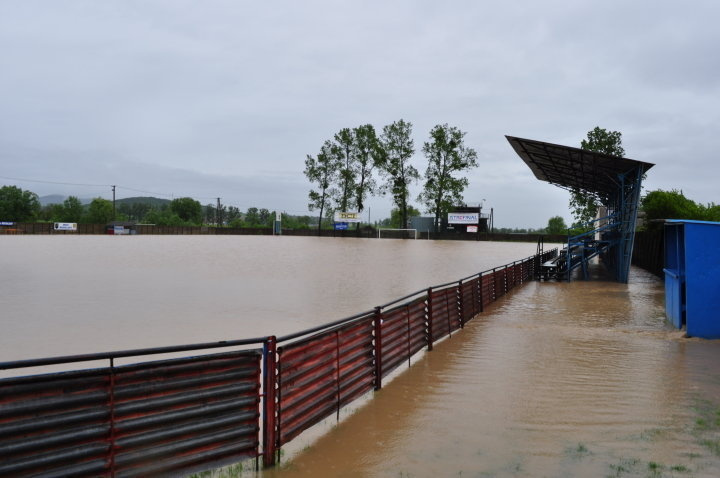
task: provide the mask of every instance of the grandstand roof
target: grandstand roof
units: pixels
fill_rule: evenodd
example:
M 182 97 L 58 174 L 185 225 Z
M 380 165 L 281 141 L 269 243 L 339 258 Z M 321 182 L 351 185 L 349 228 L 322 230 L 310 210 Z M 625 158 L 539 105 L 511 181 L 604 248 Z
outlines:
M 655 164 L 585 150 L 578 148 L 509 136 L 505 136 L 517 153 L 530 168 L 538 179 L 542 180 L 567 189 L 577 188 L 604 197 L 611 197 L 619 188 L 618 177 L 623 174 L 630 174 L 634 180 L 638 170 L 642 175 Z

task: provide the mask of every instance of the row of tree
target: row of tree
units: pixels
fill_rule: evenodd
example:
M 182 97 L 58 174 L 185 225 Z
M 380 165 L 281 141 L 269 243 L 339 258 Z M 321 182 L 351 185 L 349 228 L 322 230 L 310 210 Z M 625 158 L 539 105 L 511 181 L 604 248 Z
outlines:
M 61 204 L 51 204 L 42 208 L 38 196 L 33 192 L 13 186 L 2 186 L 0 190 L 0 220 L 13 222 L 42 221 L 90 223 L 107 223 L 113 219 L 113 206 L 111 202 L 101 198 L 96 198 L 87 205 L 83 205 L 77 197 L 71 196 Z
M 70 196 L 61 203 L 47 205 L 42 208 L 37 194 L 14 186 L 2 186 L 0 190 L 0 220 L 16 222 L 42 221 L 49 222 L 68 222 L 94 224 L 105 224 L 115 221 L 129 221 L 166 226 L 199 226 L 205 224 L 218 225 L 240 228 L 272 227 L 276 216 L 274 211 L 263 208 L 252 207 L 243 213 L 237 207 L 211 204 L 204 206 L 198 201 L 188 197 L 175 199 L 170 201 L 153 198 L 138 198 L 132 201 L 122 201 L 114 209 L 112 201 L 101 198 L 95 198 L 88 204 L 83 204 L 76 196 Z M 282 213 L 283 228 L 310 228 L 311 216 L 293 216 Z
M 647 193 L 641 200 L 641 209 L 645 214 L 646 229 L 658 229 L 662 227 L 662 221 L 658 220 L 669 218 L 720 222 L 720 205 L 712 203 L 705 205 L 686 198 L 681 190 L 673 190 L 669 191 L 659 190 L 655 190 Z
M 401 119 L 383 127 L 379 136 L 372 124 L 342 129 L 323 144 L 316 156 L 307 155 L 304 173 L 313 186 L 309 193 L 309 206 L 310 211 L 319 210 L 318 225 L 320 230 L 324 217 L 332 217 L 334 211 L 363 211 L 368 197 L 375 194 L 391 195 L 394 206 L 400 216 L 401 227 L 407 227 L 411 185 L 421 179 L 419 172 L 410 162 L 415 150 L 412 134 L 412 124 Z M 451 206 L 462 203 L 462 193 L 468 184 L 467 178 L 457 175 L 477 166 L 477 154 L 474 149 L 467 147 L 464 142 L 465 132 L 443 123 L 431 129 L 429 141 L 423 143 L 422 151 L 428 161 L 423 189 L 417 199 L 435 216 L 435 225 Z M 374 176 L 376 171 L 382 180 L 379 185 Z

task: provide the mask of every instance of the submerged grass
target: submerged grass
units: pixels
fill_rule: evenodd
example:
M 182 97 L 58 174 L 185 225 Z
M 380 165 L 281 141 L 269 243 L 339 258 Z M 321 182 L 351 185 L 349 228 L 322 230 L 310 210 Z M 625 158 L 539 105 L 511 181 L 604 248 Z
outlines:
M 606 475 L 606 478 L 636 477 L 653 478 L 670 478 L 682 476 L 691 476 L 692 470 L 687 465 L 678 464 L 670 466 L 653 461 L 648 462 L 644 466 L 641 460 L 634 458 L 622 458 L 619 463 L 610 465 L 610 474 Z
M 576 446 L 572 446 L 565 449 L 565 455 L 573 459 L 578 460 L 583 458 L 592 454 L 588 448 L 584 443 L 580 442 Z
M 607 475 L 608 478 L 619 478 L 627 474 L 636 472 L 639 464 L 640 464 L 640 460 L 633 458 L 622 458 L 619 463 L 610 465 L 611 474 Z
M 698 400 L 694 408 L 698 416 L 695 421 L 693 432 L 699 444 L 706 448 L 714 455 L 720 457 L 720 406 L 708 400 Z

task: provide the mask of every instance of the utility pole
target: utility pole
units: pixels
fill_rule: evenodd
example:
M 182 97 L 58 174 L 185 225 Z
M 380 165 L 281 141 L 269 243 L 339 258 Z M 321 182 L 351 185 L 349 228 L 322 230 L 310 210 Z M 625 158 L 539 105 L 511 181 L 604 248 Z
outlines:
M 216 217 L 216 226 L 219 227 L 220 225 L 220 210 L 221 204 L 220 202 L 221 198 L 219 197 L 217 198 Z
M 113 203 L 113 221 L 115 221 L 116 217 L 116 198 L 115 194 L 116 190 L 116 186 L 114 185 L 112 185 Z

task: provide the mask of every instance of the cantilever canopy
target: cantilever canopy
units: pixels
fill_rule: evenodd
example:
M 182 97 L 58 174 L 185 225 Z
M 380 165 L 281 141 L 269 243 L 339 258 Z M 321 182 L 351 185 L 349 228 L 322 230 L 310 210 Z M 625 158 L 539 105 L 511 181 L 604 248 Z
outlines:
M 517 153 L 530 168 L 538 179 L 542 180 L 566 189 L 572 189 L 577 188 L 597 195 L 602 198 L 612 197 L 619 187 L 618 178 L 622 175 L 630 174 L 634 177 L 638 170 L 642 175 L 655 164 L 584 150 L 577 148 L 514 137 L 505 136 Z

